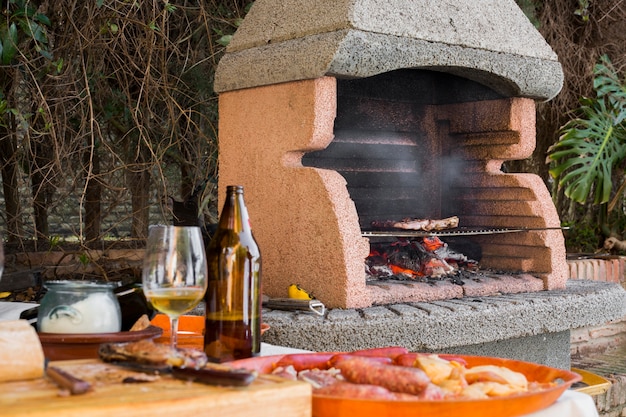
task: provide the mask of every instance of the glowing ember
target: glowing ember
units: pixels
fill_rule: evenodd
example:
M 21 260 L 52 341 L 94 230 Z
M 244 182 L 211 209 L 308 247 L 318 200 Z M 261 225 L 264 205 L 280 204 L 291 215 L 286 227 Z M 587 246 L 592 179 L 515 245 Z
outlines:
M 366 260 L 366 270 L 368 275 L 373 278 L 386 279 L 413 280 L 427 278 L 442 278 L 456 273 L 461 268 L 468 270 L 475 270 L 478 266 L 477 262 L 469 259 L 465 256 L 450 249 L 448 245 L 435 236 L 414 239 L 400 239 L 392 243 L 372 243 L 370 254 Z

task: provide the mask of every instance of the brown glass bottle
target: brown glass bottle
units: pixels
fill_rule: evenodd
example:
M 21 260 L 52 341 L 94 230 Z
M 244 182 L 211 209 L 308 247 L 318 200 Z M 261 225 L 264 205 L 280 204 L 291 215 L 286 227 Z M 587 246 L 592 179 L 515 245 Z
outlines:
M 260 352 L 261 278 L 261 257 L 259 248 L 252 234 L 247 209 L 244 202 L 242 186 L 228 186 L 226 198 L 220 217 L 217 229 L 206 250 L 208 270 L 208 288 L 205 295 L 206 309 L 206 324 L 204 340 L 204 350 L 210 360 L 220 362 L 257 356 Z

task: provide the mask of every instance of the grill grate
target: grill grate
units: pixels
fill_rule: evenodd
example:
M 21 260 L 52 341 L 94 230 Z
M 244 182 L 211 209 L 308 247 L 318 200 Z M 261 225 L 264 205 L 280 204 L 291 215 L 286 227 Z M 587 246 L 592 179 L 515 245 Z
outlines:
M 422 231 L 408 230 L 396 230 L 382 231 L 378 230 L 374 231 L 362 231 L 362 237 L 404 237 L 408 238 L 415 237 L 421 237 L 436 236 L 440 237 L 451 236 L 463 236 L 486 235 L 510 233 L 528 232 L 533 231 L 558 230 L 565 230 L 570 229 L 567 227 L 549 227 L 545 228 L 459 228 L 443 230 Z

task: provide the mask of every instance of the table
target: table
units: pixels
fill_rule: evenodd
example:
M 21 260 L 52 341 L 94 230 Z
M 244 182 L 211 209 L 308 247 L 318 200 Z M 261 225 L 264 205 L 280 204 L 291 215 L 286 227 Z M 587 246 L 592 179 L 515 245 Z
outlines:
M 568 390 L 551 406 L 541 411 L 530 414 L 524 417 L 598 417 L 598 413 L 592 397 L 586 394 L 570 390 Z M 36 305 L 31 303 L 18 303 L 0 302 L 0 320 L 13 320 L 18 318 L 21 311 Z M 261 356 L 278 355 L 296 353 L 311 352 L 311 351 L 280 346 L 262 343 L 261 348 Z M 179 336 L 179 341 L 185 342 L 186 336 L 190 343 L 196 343 L 202 339 L 195 340 L 193 335 L 188 334 Z

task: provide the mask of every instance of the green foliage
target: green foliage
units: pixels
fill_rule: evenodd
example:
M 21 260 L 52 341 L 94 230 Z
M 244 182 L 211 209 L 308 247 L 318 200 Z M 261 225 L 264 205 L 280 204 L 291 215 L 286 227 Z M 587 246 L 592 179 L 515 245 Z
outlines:
M 537 17 L 538 11 L 542 5 L 542 0 L 516 0 L 517 4 L 531 22 L 536 28 L 540 28 L 541 24 Z
M 547 157 L 554 162 L 549 174 L 555 178 L 567 197 L 576 202 L 585 203 L 592 194 L 594 204 L 604 204 L 610 200 L 613 189 L 613 171 L 626 157 L 626 86 L 620 79 L 607 56 L 603 56 L 594 69 L 594 87 L 596 98 L 581 98 L 581 106 L 578 110 L 579 116 L 566 123 L 561 129 L 560 140 L 549 148 Z
M 592 0 L 578 0 L 578 7 L 574 12 L 575 15 L 580 16 L 580 17 L 584 23 L 585 21 L 585 23 L 589 21 L 590 14 L 589 9 L 591 1 Z
M 78 257 L 79 262 L 84 266 L 86 266 L 90 263 L 90 259 L 88 255 L 84 253 L 81 253 Z
M 42 13 L 38 13 L 36 8 L 31 1 L 25 0 L 9 0 L 5 3 L 7 18 L 0 23 L 0 62 L 4 65 L 14 64 L 19 52 L 23 52 L 22 44 L 26 42 L 32 42 L 36 51 L 47 59 L 53 59 L 48 49 L 48 39 L 46 26 L 50 26 L 50 21 L 48 17 Z
M 49 239 L 49 243 L 50 249 L 51 251 L 56 249 L 59 245 L 61 242 L 61 237 L 57 235 L 52 235 L 54 236 L 49 236 L 48 241 Z
M 598 237 L 600 233 L 598 225 L 587 222 L 567 223 L 567 222 L 562 226 L 571 228 L 565 232 L 565 238 L 567 250 L 570 253 L 591 253 L 595 252 L 598 246 Z

